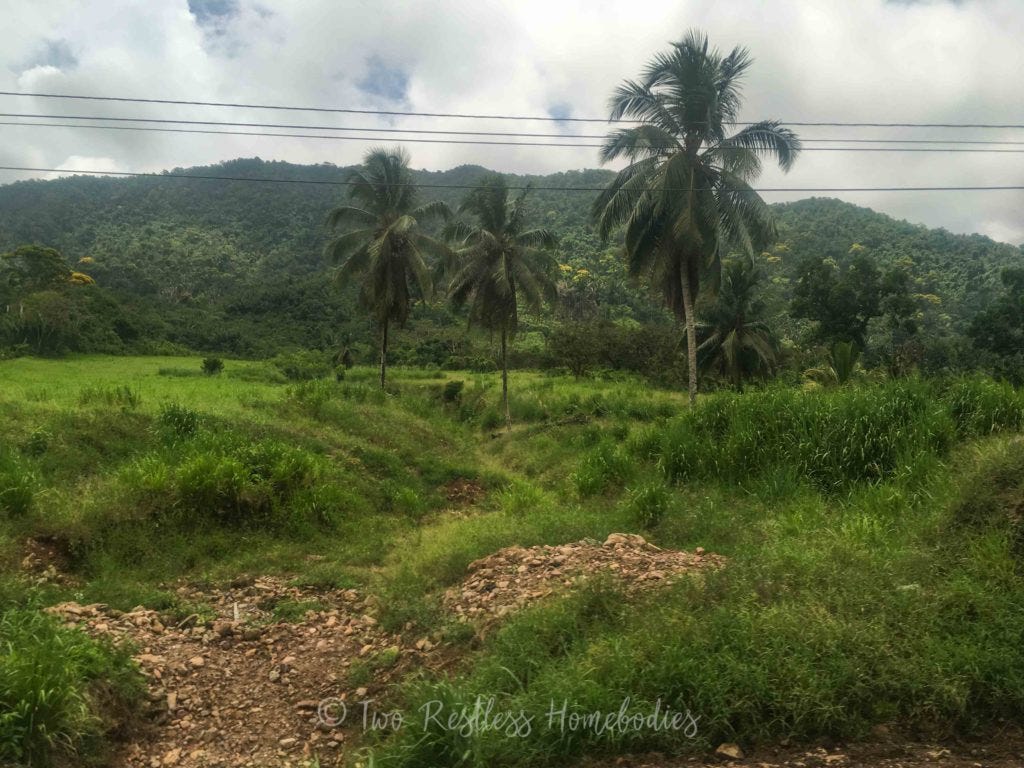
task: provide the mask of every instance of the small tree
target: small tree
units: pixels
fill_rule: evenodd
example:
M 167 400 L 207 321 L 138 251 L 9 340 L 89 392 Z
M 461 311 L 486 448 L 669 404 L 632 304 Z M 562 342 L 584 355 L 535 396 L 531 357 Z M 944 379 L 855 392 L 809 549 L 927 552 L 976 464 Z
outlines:
M 716 298 L 706 311 L 706 322 L 698 326 L 698 334 L 702 341 L 697 350 L 698 363 L 706 370 L 714 368 L 727 377 L 738 391 L 742 391 L 744 378 L 758 374 L 768 375 L 776 368 L 780 354 L 780 346 L 774 333 L 765 320 L 766 308 L 764 302 L 756 296 L 764 275 L 754 264 L 751 257 L 725 261 L 720 289 Z

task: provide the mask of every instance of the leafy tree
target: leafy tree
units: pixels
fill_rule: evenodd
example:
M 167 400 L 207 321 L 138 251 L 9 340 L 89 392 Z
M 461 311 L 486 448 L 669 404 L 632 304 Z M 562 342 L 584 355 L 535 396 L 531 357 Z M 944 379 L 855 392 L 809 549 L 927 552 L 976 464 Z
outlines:
M 819 257 L 806 259 L 799 267 L 790 311 L 794 317 L 817 321 L 812 337 L 827 344 L 850 340 L 863 350 L 867 344 L 869 323 L 874 318 L 886 316 L 894 338 L 901 343 L 917 330 L 913 317 L 918 305 L 910 293 L 911 282 L 908 274 L 897 266 L 882 273 L 874 259 L 861 248 L 850 252 L 853 256 L 843 264 Z
M 977 348 L 994 356 L 996 371 L 1018 384 L 1024 382 L 1024 268 L 1008 268 L 1003 271 L 1001 277 L 1005 292 L 989 307 L 976 315 L 969 329 L 969 337 Z
M 449 234 L 457 243 L 457 262 L 449 289 L 452 302 L 457 306 L 469 305 L 469 321 L 500 334 L 500 361 L 502 372 L 502 397 L 507 429 L 512 426 L 508 398 L 508 340 L 518 327 L 520 296 L 531 309 L 539 309 L 545 297 L 554 298 L 554 284 L 551 278 L 552 260 L 543 253 L 555 247 L 556 239 L 546 228 L 527 229 L 523 203 L 527 191 L 510 201 L 507 183 L 501 175 L 486 176 L 477 188 L 468 194 L 459 208 L 459 213 L 469 213 L 478 220 L 475 226 L 457 222 L 449 228 Z
M 743 379 L 756 374 L 770 374 L 779 361 L 780 347 L 777 338 L 765 319 L 766 305 L 757 295 L 763 280 L 763 274 L 749 257 L 724 261 L 720 290 L 705 313 L 705 323 L 698 327 L 698 335 L 702 340 L 697 350 L 698 362 L 704 370 L 716 369 L 730 380 L 738 391 L 742 391 Z
M 380 387 L 385 388 L 386 378 L 389 324 L 395 322 L 402 326 L 406 323 L 417 290 L 424 299 L 432 297 L 433 285 L 426 256 L 446 257 L 449 253 L 444 245 L 420 231 L 420 220 L 432 217 L 448 218 L 449 212 L 445 203 L 435 202 L 419 205 L 408 155 L 403 149 L 376 149 L 368 151 L 363 167 L 350 172 L 347 179 L 351 185 L 350 198 L 352 202 L 335 208 L 327 219 L 331 230 L 346 229 L 327 244 L 326 253 L 340 265 L 335 275 L 341 285 L 356 276 L 362 276 L 361 303 L 371 313 L 380 330 Z
M 79 273 L 73 273 L 58 250 L 37 245 L 24 245 L 0 256 L 0 290 L 5 303 L 10 303 L 29 294 L 55 288 L 66 283 L 77 275 L 81 275 L 75 282 L 88 282 L 92 280 Z
M 600 153 L 604 162 L 624 158 L 629 162 L 594 202 L 593 213 L 605 238 L 618 225 L 625 225 L 625 249 L 630 275 L 645 276 L 659 290 L 676 318 L 685 321 L 689 367 L 689 396 L 692 405 L 697 393 L 696 329 L 694 309 L 703 272 L 716 283 L 722 256 L 733 248 L 748 254 L 764 249 L 777 235 L 770 209 L 750 185 L 760 174 L 763 156 L 774 156 L 784 171 L 792 167 L 801 146 L 795 134 L 777 121 L 761 121 L 728 136 L 726 127 L 737 120 L 740 104 L 740 80 L 753 61 L 746 49 L 738 47 L 725 56 L 710 48 L 706 35 L 693 30 L 667 52 L 653 57 L 640 81 L 625 81 L 612 96 L 610 120 L 633 119 L 642 124 L 610 133 Z

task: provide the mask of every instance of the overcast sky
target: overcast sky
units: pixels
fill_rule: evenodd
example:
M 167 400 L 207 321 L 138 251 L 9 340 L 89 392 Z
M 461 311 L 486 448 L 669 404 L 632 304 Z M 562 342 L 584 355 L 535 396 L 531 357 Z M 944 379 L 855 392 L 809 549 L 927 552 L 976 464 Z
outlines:
M 609 94 L 622 79 L 637 75 L 651 55 L 692 27 L 703 28 L 722 49 L 745 44 L 756 58 L 745 84 L 744 119 L 775 118 L 792 121 L 948 122 L 1024 123 L 1024 0 L 507 0 L 134 0 L 0 0 L 7 33 L 0 51 L 0 90 L 442 112 L 604 117 Z M 141 171 L 205 164 L 242 156 L 301 162 L 356 163 L 367 146 L 364 142 L 0 126 L 0 165 Z M 760 186 L 1024 185 L 1024 154 L 914 154 L 806 152 L 789 174 L 766 170 Z M 604 125 L 410 118 L 390 119 L 325 114 L 0 97 L 3 112 L 152 117 L 323 125 L 602 133 Z M 960 232 L 978 232 L 1015 244 L 1024 243 L 1024 193 L 1018 192 L 839 193 L 834 195 L 896 216 Z M 471 162 L 504 171 L 540 173 L 599 166 L 595 149 L 411 144 L 414 168 L 443 169 Z M 1024 139 L 1024 131 L 803 128 L 802 137 Z M 0 171 L 0 184 L 32 175 Z M 808 196 L 769 194 L 771 201 Z

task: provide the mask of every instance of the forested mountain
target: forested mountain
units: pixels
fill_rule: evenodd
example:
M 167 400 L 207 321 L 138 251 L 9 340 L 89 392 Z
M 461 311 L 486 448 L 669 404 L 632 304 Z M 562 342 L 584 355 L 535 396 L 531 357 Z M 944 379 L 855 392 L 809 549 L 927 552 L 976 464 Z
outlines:
M 100 288 L 120 303 L 117 338 L 110 335 L 93 343 L 106 348 L 158 349 L 172 345 L 242 355 L 268 355 L 289 347 L 326 346 L 369 339 L 370 327 L 356 307 L 354 294 L 337 292 L 325 278 L 322 248 L 327 236 L 324 220 L 329 209 L 343 198 L 346 188 L 328 183 L 342 180 L 347 169 L 328 164 L 305 166 L 239 158 L 216 166 L 173 170 L 176 175 L 266 178 L 312 183 L 259 183 L 209 179 L 73 177 L 50 181 L 26 181 L 0 187 L 0 253 L 31 242 L 60 249 L 69 264 L 93 277 Z M 942 326 L 962 330 L 998 291 L 1000 269 L 1021 262 L 1021 250 L 977 235 L 963 236 L 913 225 L 834 199 L 812 199 L 774 206 L 779 221 L 780 243 L 766 256 L 774 300 L 784 333 L 797 333 L 798 327 L 782 315 L 797 265 L 807 256 L 826 257 L 841 263 L 852 251 L 867 251 L 883 265 L 902 265 L 911 273 L 915 293 L 928 299 Z M 528 197 L 532 220 L 560 235 L 561 291 L 567 300 L 588 303 L 597 314 L 616 320 L 648 322 L 666 319 L 659 306 L 639 288 L 628 284 L 614 243 L 602 244 L 588 225 L 594 193 L 613 176 L 606 170 L 581 170 L 543 176 L 507 176 L 512 186 L 534 186 Z M 442 199 L 454 206 L 487 171 L 479 166 L 463 166 L 444 172 L 416 171 L 424 199 Z M 419 310 L 416 319 L 442 342 L 464 328 L 461 320 L 437 308 Z

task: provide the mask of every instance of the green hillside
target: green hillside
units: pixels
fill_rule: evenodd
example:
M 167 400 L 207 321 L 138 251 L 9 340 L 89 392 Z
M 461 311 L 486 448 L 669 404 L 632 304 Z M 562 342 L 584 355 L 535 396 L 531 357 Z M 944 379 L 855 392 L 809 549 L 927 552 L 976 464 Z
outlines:
M 0 187 L 0 252 L 31 242 L 57 248 L 122 306 L 115 333 L 89 343 L 96 351 L 171 351 L 177 347 L 251 356 L 272 355 L 284 348 L 331 346 L 344 339 L 369 342 L 370 329 L 354 305 L 354 295 L 336 292 L 325 279 L 321 252 L 327 233 L 323 224 L 327 211 L 343 197 L 345 188 L 328 184 L 257 184 L 248 182 L 150 178 L 73 177 L 50 181 L 26 181 Z M 914 225 L 837 200 L 818 198 L 776 205 L 781 242 L 768 261 L 779 325 L 786 335 L 797 335 L 801 328 L 784 314 L 795 269 L 806 256 L 823 256 L 842 262 L 854 244 L 862 245 L 881 265 L 901 265 L 910 270 L 917 294 L 928 297 L 936 326 L 960 332 L 999 289 L 999 270 L 1021 261 L 1020 249 L 978 235 L 964 236 Z M 592 191 L 609 180 L 610 170 L 581 170 L 542 176 L 508 176 L 513 184 L 537 187 L 529 197 L 534 220 L 561 235 L 560 261 L 584 277 L 587 297 L 605 317 L 644 323 L 666 319 L 658 305 L 639 288 L 629 285 L 613 244 L 602 244 L 588 226 Z M 339 182 L 348 169 L 326 164 L 305 166 L 243 158 L 213 166 L 173 170 L 174 174 L 263 178 L 318 182 Z M 454 205 L 487 170 L 475 165 L 440 172 L 416 171 L 425 198 L 442 199 Z M 419 310 L 420 329 L 463 325 L 461 320 L 439 309 Z M 580 280 L 567 282 L 566 289 L 580 288 Z

